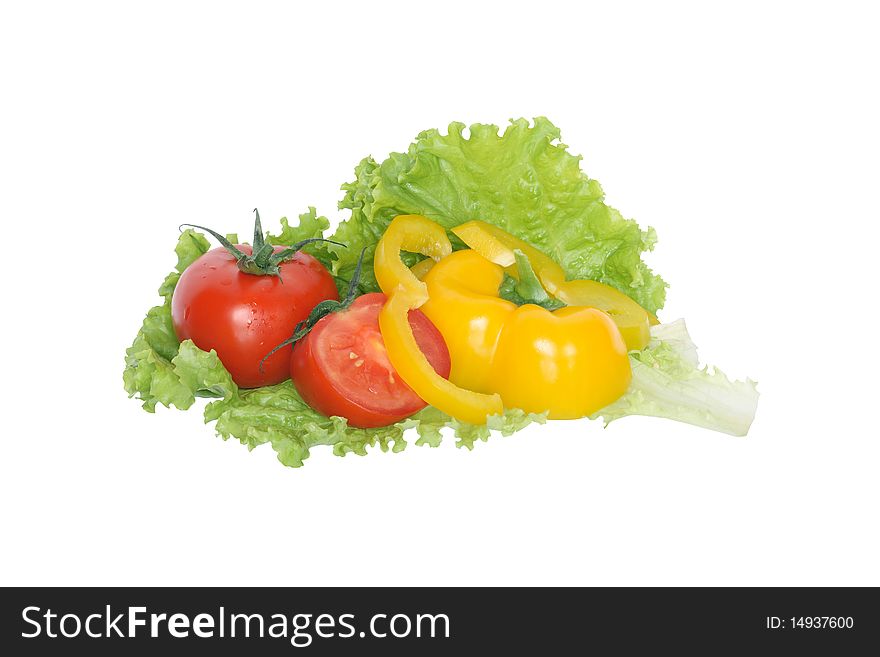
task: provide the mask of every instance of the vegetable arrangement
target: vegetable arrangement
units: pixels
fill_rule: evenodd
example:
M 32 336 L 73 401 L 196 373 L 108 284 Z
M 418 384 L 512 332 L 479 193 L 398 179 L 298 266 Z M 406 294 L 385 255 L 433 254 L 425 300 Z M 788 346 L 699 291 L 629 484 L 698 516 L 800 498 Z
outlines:
M 406 445 L 405 431 L 415 428 L 416 444 L 440 445 L 442 427 L 451 427 L 459 446 L 471 447 L 495 430 L 506 436 L 533 422 L 588 417 L 611 421 L 630 414 L 665 417 L 736 435 L 746 435 L 759 399 L 754 381 L 731 381 L 719 371 L 699 367 L 696 351 L 682 320 L 661 324 L 655 316 L 665 300 L 666 284 L 643 263 L 642 253 L 653 248 L 656 237 L 606 204 L 600 185 L 585 175 L 547 118 L 514 121 L 502 134 L 492 125 L 452 125 L 445 136 L 434 129 L 421 133 L 405 153 L 393 153 L 381 164 L 368 157 L 359 164 L 339 206 L 352 212 L 328 238 L 329 222 L 312 208 L 293 227 L 283 218 L 279 234 L 264 234 L 258 212 L 251 246 L 197 225 L 182 231 L 176 249 L 178 263 L 159 288 L 163 303 L 150 310 L 126 356 L 124 387 L 152 413 L 157 404 L 187 410 L 199 396 L 211 399 L 203 414 L 224 440 L 233 437 L 250 448 L 269 442 L 284 465 L 299 467 L 315 445 L 329 445 L 337 455 L 365 454 L 369 445 L 400 452 Z M 221 244 L 214 250 L 201 230 Z

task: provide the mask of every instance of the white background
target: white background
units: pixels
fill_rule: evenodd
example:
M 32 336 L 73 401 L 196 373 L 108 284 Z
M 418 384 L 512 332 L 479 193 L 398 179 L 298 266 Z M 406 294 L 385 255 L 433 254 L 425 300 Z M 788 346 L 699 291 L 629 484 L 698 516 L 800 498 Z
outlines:
M 1 13 L 0 198 L 4 230 L 0 474 L 0 583 L 144 585 L 523 584 L 878 585 L 878 317 L 876 295 L 880 153 L 876 20 L 866 3 L 663 3 L 590 5 L 544 1 L 535 3 L 140 3 L 4 3 Z M 703 358 L 733 375 L 758 379 L 762 396 L 751 434 L 739 439 L 657 419 L 629 417 L 607 428 L 585 421 L 551 424 L 478 445 L 471 454 L 452 445 L 341 459 L 319 448 L 299 471 L 281 467 L 268 445 L 253 451 L 215 437 L 198 410 L 145 412 L 122 391 L 123 356 L 173 259 L 178 224 L 187 220 L 247 235 L 255 205 L 268 225 L 313 205 L 336 222 L 339 187 L 362 156 L 404 149 L 420 130 L 454 121 L 505 123 L 510 117 L 548 115 L 621 212 L 657 229 L 660 241 L 649 262 L 671 284 L 664 319 L 685 317 Z

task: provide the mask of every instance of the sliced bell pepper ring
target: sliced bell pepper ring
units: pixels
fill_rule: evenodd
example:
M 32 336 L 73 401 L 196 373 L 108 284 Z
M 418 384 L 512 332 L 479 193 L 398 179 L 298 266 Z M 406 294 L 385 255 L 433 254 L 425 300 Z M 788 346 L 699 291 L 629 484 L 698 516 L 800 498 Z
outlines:
M 459 420 L 475 424 L 484 424 L 488 416 L 504 412 L 501 397 L 497 394 L 485 394 L 459 387 L 437 374 L 417 345 L 408 318 L 409 311 L 421 307 L 428 299 L 428 288 L 401 260 L 400 251 L 416 252 L 437 260 L 449 255 L 453 249 L 444 229 L 436 223 L 417 215 L 401 215 L 394 219 L 384 233 L 377 246 L 374 258 L 374 270 L 379 285 L 388 298 L 379 315 L 380 328 L 391 363 L 402 379 L 427 403 Z
M 565 282 L 565 272 L 553 259 L 531 245 L 496 226 L 479 220 L 472 220 L 453 228 L 452 232 L 457 236 L 469 247 L 490 261 L 505 268 L 509 275 L 517 277 L 518 273 L 514 251 L 519 249 L 527 256 L 532 267 L 547 292 L 554 296 L 559 285 Z

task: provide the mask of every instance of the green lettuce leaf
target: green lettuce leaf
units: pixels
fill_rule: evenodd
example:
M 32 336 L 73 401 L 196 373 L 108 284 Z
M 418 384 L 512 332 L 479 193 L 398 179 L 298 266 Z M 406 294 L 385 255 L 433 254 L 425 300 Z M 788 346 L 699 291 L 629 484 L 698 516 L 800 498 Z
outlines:
M 544 424 L 547 419 L 547 413 L 528 413 L 518 409 L 505 409 L 503 414 L 489 417 L 485 425 L 476 425 L 460 422 L 456 420 L 449 420 L 457 440 L 456 446 L 472 450 L 476 441 L 487 441 L 493 430 L 500 432 L 502 436 L 509 436 L 533 423 Z
M 688 333 L 683 319 L 652 327 L 652 342 L 645 350 L 630 354 L 633 376 L 632 382 L 626 394 L 594 416 L 603 418 L 606 424 L 628 415 L 643 415 L 667 418 L 738 436 L 745 436 L 755 416 L 759 395 L 754 381 L 730 381 L 719 369 L 700 368 L 696 348 Z
M 182 272 L 199 257 L 210 249 L 210 244 L 204 235 L 188 228 L 180 234 L 175 250 L 177 261 L 176 269 L 166 277 L 159 289 L 160 296 L 164 297 L 164 303 L 149 310 L 135 339 L 126 352 L 123 380 L 125 389 L 131 397 L 136 397 L 142 401 L 144 410 L 153 412 L 157 404 L 184 410 L 190 407 L 194 401 L 197 390 L 182 382 L 173 362 L 178 353 L 180 345 L 173 328 L 171 316 L 171 296 Z
M 310 206 L 307 212 L 299 215 L 299 223 L 295 226 L 291 226 L 286 216 L 280 219 L 282 230 L 276 235 L 269 232 L 266 236 L 266 241 L 271 244 L 288 246 L 310 238 L 321 238 L 329 227 L 329 221 L 326 217 L 317 215 L 315 207 Z M 314 243 L 303 246 L 302 251 L 311 254 L 320 260 L 324 259 L 329 263 L 328 255 L 320 243 Z
M 644 230 L 605 203 L 601 186 L 580 170 L 580 157 L 570 154 L 564 144 L 558 142 L 560 131 L 546 118 L 536 118 L 532 126 L 524 119 L 515 120 L 499 137 L 497 125 L 472 124 L 468 139 L 464 135 L 464 124 L 451 123 L 445 136 L 436 130 L 423 131 L 405 153 L 393 153 L 381 164 L 367 157 L 355 169 L 355 180 L 342 186 L 345 194 L 338 207 L 351 210 L 351 217 L 340 224 L 333 238 L 348 245 L 347 250 L 329 245 L 326 250 L 335 256 L 334 273 L 344 278 L 352 273 L 362 246 L 367 246 L 366 262 L 371 261 L 376 242 L 392 219 L 399 214 L 421 214 L 449 228 L 474 218 L 496 224 L 545 252 L 564 268 L 569 278 L 583 278 L 601 281 L 622 291 L 654 313 L 664 304 L 666 284 L 640 259 L 643 252 L 653 249 L 656 238 L 653 229 Z M 365 290 L 378 290 L 370 267 L 365 267 Z
M 457 445 L 472 448 L 476 440 L 487 440 L 493 428 L 506 436 L 533 422 L 543 423 L 547 417 L 537 414 L 527 414 L 517 410 L 506 411 L 503 416 L 492 416 L 486 425 L 479 426 L 459 423 L 431 406 L 402 421 L 386 427 L 367 429 L 349 427 L 344 418 L 323 416 L 312 409 L 303 401 L 289 380 L 278 385 L 243 391 L 231 398 L 210 403 L 205 410 L 205 422 L 216 421 L 216 431 L 224 440 L 234 438 L 250 449 L 266 443 L 271 444 L 280 462 L 291 467 L 301 466 L 313 447 L 322 445 L 331 446 L 334 454 L 341 456 L 348 454 L 367 455 L 367 447 L 377 447 L 384 451 L 400 452 L 407 447 L 405 434 L 408 429 L 414 429 L 418 437 L 416 445 L 440 446 L 443 427 L 451 427 L 458 440 Z

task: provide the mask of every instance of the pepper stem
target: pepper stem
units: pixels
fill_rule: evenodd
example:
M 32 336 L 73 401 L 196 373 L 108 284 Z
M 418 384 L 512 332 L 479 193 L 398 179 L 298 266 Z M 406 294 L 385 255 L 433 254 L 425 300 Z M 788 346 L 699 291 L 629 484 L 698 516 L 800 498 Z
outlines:
M 565 306 L 565 304 L 552 297 L 547 293 L 533 269 L 527 255 L 519 249 L 515 249 L 513 253 L 517 267 L 517 279 L 505 275 L 505 280 L 499 291 L 500 296 L 519 305 L 528 304 L 537 305 L 549 310 L 554 310 Z

